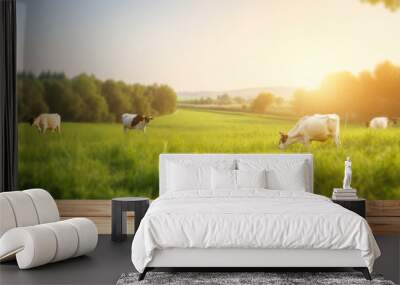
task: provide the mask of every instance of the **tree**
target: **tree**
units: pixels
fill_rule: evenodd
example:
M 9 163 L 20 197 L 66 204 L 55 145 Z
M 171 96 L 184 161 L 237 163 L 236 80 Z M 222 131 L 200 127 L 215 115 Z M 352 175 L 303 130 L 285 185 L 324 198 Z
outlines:
M 175 111 L 177 98 L 175 91 L 167 85 L 157 85 L 155 84 L 151 86 L 146 90 L 146 95 L 151 97 L 151 107 L 160 115 L 172 113 Z
M 131 100 L 132 112 L 139 114 L 145 115 L 150 114 L 155 114 L 152 110 L 151 103 L 151 99 L 150 97 L 145 95 L 147 88 L 146 86 L 139 84 L 135 84 L 130 87 L 129 95 Z
M 377 65 L 373 72 L 363 71 L 357 76 L 347 72 L 340 72 L 331 74 L 325 77 L 318 89 L 314 90 L 298 90 L 294 93 L 294 97 L 292 102 L 294 110 L 300 114 L 327 113 L 336 113 L 345 119 L 364 121 L 368 120 L 375 116 L 381 116 L 398 117 L 400 108 L 400 67 L 388 62 L 384 62 Z
M 72 79 L 72 87 L 75 92 L 79 95 L 83 102 L 83 109 L 80 115 L 80 120 L 82 121 L 95 122 L 111 120 L 108 111 L 108 107 L 105 98 L 101 96 L 98 89 L 97 90 L 96 82 L 93 78 L 85 74 L 81 74 Z
M 214 100 L 210 97 L 205 97 L 203 98 L 202 96 L 201 100 L 201 104 L 203 104 L 208 105 L 213 104 Z
M 121 81 L 108 80 L 104 82 L 98 79 L 93 75 L 81 74 L 71 79 L 67 77 L 64 73 L 47 71 L 42 73 L 37 77 L 34 73 L 24 72 L 18 73 L 17 86 L 19 120 L 28 120 L 44 112 L 60 113 L 63 121 L 77 121 L 96 122 L 119 121 L 121 114 L 125 112 L 160 115 L 171 113 L 175 111 L 177 98 L 175 91 L 167 85 L 161 85 L 155 84 L 148 86 L 140 84 L 127 84 Z
M 217 97 L 217 104 L 223 105 L 227 105 L 232 104 L 232 100 L 230 96 L 227 94 L 223 94 L 218 96 Z
M 235 96 L 233 99 L 234 102 L 238 104 L 243 104 L 247 101 L 245 99 L 239 96 Z
M 387 61 L 377 65 L 373 73 L 375 80 L 375 86 L 376 96 L 375 100 L 379 107 L 379 111 L 389 116 L 399 116 L 400 112 L 400 66 L 397 66 Z
M 44 97 L 47 104 L 49 108 L 49 112 L 56 113 L 60 114 L 63 120 L 70 121 L 77 121 L 82 114 L 84 107 L 83 101 L 79 95 L 73 91 L 71 86 L 70 81 L 64 78 L 56 79 L 53 78 L 43 79 L 44 93 Z
M 317 99 L 320 107 L 320 112 L 327 113 L 337 113 L 343 117 L 352 112 L 354 112 L 357 107 L 357 99 L 359 91 L 359 85 L 358 78 L 349 72 L 336 72 L 338 73 L 333 73 L 325 77 L 325 78 L 322 82 L 318 92 L 324 96 Z M 318 101 L 323 100 L 322 103 Z
M 130 111 L 131 107 L 131 104 L 129 96 L 123 92 L 122 88 L 124 87 L 122 83 L 119 84 L 112 80 L 107 80 L 102 84 L 101 91 L 102 96 L 105 98 L 108 105 L 109 112 L 114 114 L 117 120 L 120 118 L 123 113 Z
M 66 80 L 67 78 L 65 74 L 66 73 L 60 72 L 44 71 L 39 74 L 38 79 L 42 81 L 47 80 Z
M 43 85 L 33 74 L 29 73 L 23 73 L 18 76 L 17 83 L 16 93 L 17 93 L 18 112 L 18 116 L 20 121 L 28 121 L 33 118 L 34 118 L 42 113 L 48 112 L 48 107 L 43 97 Z
M 267 109 L 274 101 L 275 96 L 273 94 L 269 93 L 260 93 L 252 102 L 250 108 L 252 112 L 261 113 L 265 113 Z

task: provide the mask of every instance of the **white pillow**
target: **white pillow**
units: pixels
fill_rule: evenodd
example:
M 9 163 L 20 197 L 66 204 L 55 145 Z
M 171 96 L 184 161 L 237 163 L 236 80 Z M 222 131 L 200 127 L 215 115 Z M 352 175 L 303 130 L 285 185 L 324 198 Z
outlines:
M 267 172 L 264 168 L 263 170 L 238 170 L 236 171 L 237 177 L 237 186 L 239 189 L 242 188 L 267 188 Z
M 229 191 L 236 190 L 237 186 L 236 179 L 236 170 L 225 169 L 217 169 L 213 168 L 212 171 L 212 181 L 213 189 L 217 191 L 220 190 L 227 190 Z
M 211 190 L 212 186 L 211 167 L 205 166 L 184 165 L 180 164 L 173 163 L 169 163 L 167 167 L 168 167 L 167 187 L 168 191 L 179 191 L 202 190 Z
M 268 188 L 274 190 L 304 191 L 305 193 L 306 189 L 305 166 L 298 166 L 298 167 L 285 171 L 275 169 L 273 170 L 269 170 L 267 173 Z
M 238 170 L 258 170 L 267 169 L 267 188 L 275 190 L 306 191 L 308 183 L 307 178 L 307 169 L 306 164 L 304 160 L 296 159 L 289 159 L 285 160 L 279 159 L 242 159 L 238 160 Z

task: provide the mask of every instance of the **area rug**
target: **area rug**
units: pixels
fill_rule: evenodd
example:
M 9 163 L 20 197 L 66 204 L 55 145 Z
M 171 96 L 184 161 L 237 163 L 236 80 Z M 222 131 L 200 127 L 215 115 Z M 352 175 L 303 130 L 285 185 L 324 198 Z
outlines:
M 316 273 L 310 272 L 224 272 L 148 272 L 144 280 L 138 282 L 138 273 L 132 273 L 122 274 L 116 284 L 117 285 L 155 284 L 160 285 L 168 284 L 175 285 L 191 284 L 236 285 L 256 284 L 279 285 L 315 284 L 340 285 L 353 284 L 396 285 L 392 281 L 384 280 L 382 276 L 378 275 L 373 275 L 373 281 L 366 280 L 361 273 L 355 272 L 320 272 Z

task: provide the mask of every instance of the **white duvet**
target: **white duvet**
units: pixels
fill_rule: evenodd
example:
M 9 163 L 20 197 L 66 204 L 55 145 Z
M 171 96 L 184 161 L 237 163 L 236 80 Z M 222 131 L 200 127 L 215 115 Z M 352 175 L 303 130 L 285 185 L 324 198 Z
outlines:
M 367 267 L 372 271 L 374 260 L 381 255 L 378 247 L 366 220 L 354 213 L 332 202 L 328 198 L 314 194 L 304 192 L 250 189 L 216 194 L 204 193 L 200 194 L 196 191 L 185 191 L 168 193 L 154 200 L 142 221 L 134 238 L 132 246 L 132 261 L 136 269 L 141 273 L 151 260 L 155 249 L 176 248 L 271 248 L 278 249 L 282 248 L 299 249 L 359 249 Z

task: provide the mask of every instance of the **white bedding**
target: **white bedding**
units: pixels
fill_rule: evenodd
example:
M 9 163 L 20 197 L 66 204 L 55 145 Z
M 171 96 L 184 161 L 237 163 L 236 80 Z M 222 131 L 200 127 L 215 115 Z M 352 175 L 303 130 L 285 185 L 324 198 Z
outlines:
M 238 191 L 212 193 L 193 191 L 173 192 L 162 195 L 153 202 L 138 228 L 132 244 L 132 261 L 136 269 L 141 273 L 151 260 L 155 249 L 176 248 L 270 248 L 279 249 L 283 248 L 296 249 L 356 249 L 360 251 L 367 267 L 372 272 L 374 260 L 380 256 L 380 252 L 367 222 L 360 216 L 332 202 L 328 198 L 307 192 L 247 189 Z

